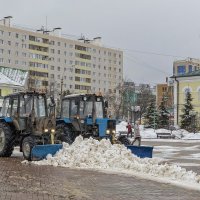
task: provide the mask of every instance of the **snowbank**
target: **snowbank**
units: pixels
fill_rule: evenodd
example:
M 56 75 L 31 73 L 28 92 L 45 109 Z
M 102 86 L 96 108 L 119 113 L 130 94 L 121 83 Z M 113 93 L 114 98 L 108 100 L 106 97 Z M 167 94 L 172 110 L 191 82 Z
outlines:
M 92 169 L 112 171 L 121 173 L 122 172 L 132 173 L 136 175 L 140 174 L 163 179 L 176 181 L 186 183 L 191 183 L 195 184 L 200 185 L 200 176 L 195 173 L 191 171 L 185 171 L 187 170 L 176 165 L 160 164 L 158 159 L 148 159 L 150 158 L 141 159 L 133 155 L 125 146 L 117 144 L 112 145 L 109 140 L 104 139 L 100 141 L 91 138 L 89 139 L 83 139 L 80 135 L 71 146 L 66 143 L 63 144 L 63 147 L 53 158 L 51 154 L 47 156 L 47 159 L 40 161 L 34 161 L 33 163 L 37 165 L 49 165 L 73 168 Z
M 155 130 L 151 128 L 144 128 L 144 125 L 140 125 L 140 132 L 143 139 L 153 139 L 157 138 L 157 132 L 162 133 L 171 133 L 171 131 L 166 129 L 157 129 Z M 200 138 L 200 133 L 190 133 L 187 131 L 183 129 L 178 129 L 180 130 L 176 130 L 172 131 L 172 135 L 174 135 L 176 139 L 191 140 L 199 140 Z M 122 121 L 121 123 L 116 126 L 116 132 L 119 133 L 121 131 L 127 131 L 126 127 L 127 123 L 128 122 Z

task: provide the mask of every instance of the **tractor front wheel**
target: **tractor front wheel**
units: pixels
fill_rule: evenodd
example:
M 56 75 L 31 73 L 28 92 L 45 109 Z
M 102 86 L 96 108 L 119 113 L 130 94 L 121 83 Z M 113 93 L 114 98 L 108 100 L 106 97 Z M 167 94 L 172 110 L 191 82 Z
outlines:
M 13 136 L 11 128 L 4 123 L 0 123 L 0 157 L 10 157 L 12 154 L 14 148 L 13 141 Z
M 35 145 L 35 141 L 33 137 L 29 136 L 27 138 L 26 136 L 23 140 L 22 145 L 22 149 L 23 155 L 26 160 L 31 161 L 31 155 L 32 149 Z

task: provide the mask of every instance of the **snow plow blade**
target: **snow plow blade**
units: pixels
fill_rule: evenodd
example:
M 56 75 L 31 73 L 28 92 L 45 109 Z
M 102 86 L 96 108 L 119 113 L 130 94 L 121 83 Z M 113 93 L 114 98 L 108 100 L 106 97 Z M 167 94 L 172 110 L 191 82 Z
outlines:
M 149 146 L 141 146 L 127 145 L 126 147 L 131 150 L 132 153 L 138 157 L 143 158 L 152 158 L 153 154 L 153 147 Z
M 36 161 L 40 160 L 45 159 L 48 154 L 55 155 L 57 151 L 58 152 L 61 148 L 62 150 L 62 144 L 51 144 L 49 145 L 37 145 L 33 147 L 31 154 L 31 158 L 33 159 L 30 159 Z

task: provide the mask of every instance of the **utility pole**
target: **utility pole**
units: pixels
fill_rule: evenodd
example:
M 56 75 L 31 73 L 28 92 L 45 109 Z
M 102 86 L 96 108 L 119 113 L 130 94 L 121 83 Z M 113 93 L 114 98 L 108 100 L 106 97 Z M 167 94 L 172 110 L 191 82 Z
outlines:
M 154 133 L 155 131 L 155 109 L 154 111 Z
M 61 83 L 61 88 L 60 101 L 62 100 L 63 88 L 63 78 L 62 76 Z

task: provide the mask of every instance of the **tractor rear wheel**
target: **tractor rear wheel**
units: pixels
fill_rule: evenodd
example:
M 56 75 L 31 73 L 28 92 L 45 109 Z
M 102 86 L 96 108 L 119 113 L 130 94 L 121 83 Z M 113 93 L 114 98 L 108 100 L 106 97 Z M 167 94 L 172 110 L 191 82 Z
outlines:
M 118 141 L 120 141 L 122 145 L 123 143 L 126 147 L 126 145 L 131 145 L 131 143 L 129 139 L 125 136 L 119 136 L 118 139 Z
M 22 142 L 22 149 L 23 155 L 26 160 L 31 161 L 31 155 L 32 149 L 35 145 L 35 139 L 33 137 L 29 136 L 27 137 L 25 137 Z
M 10 157 L 12 154 L 14 148 L 13 139 L 13 133 L 10 127 L 8 126 L 4 123 L 0 123 L 0 157 Z
M 71 129 L 64 124 L 60 124 L 56 126 L 56 138 L 62 142 L 66 142 L 67 143 L 72 144 L 74 140 L 74 134 Z

